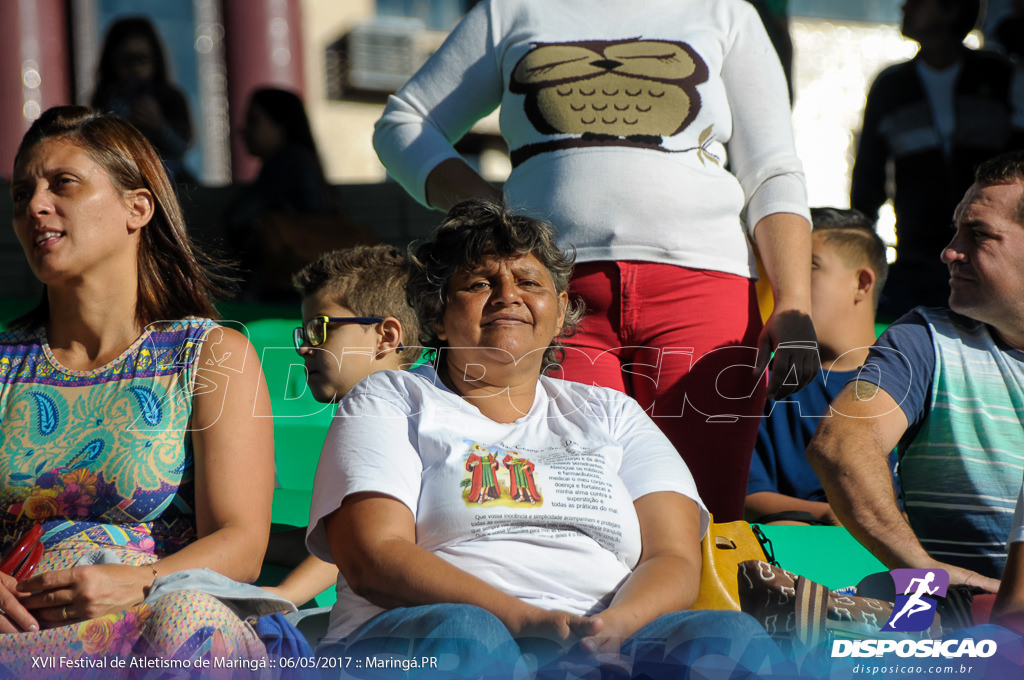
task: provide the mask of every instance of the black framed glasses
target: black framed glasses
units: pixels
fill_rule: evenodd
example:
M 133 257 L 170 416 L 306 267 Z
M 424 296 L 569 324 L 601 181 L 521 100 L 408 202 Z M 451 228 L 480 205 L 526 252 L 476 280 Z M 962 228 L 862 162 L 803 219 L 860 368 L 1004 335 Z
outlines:
M 380 317 L 330 317 L 322 315 L 312 318 L 293 330 L 293 340 L 296 351 L 300 351 L 304 344 L 314 347 L 318 347 L 324 344 L 327 338 L 327 328 L 329 324 L 376 324 L 385 320 Z

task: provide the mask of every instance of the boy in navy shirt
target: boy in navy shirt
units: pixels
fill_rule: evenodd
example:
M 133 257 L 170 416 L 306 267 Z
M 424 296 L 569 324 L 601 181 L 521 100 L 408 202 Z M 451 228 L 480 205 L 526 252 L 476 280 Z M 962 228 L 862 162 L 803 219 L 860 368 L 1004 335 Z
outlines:
M 875 310 L 888 270 L 885 246 L 875 232 L 871 221 L 859 211 L 816 207 L 812 213 L 812 317 L 816 330 L 822 371 L 812 384 L 784 400 L 767 402 L 752 460 L 745 509 L 746 520 L 765 523 L 808 524 L 839 524 L 829 506 L 820 482 L 805 457 L 805 449 L 822 417 L 829 416 L 829 403 L 851 377 L 859 371 L 875 338 Z
M 305 364 L 308 386 L 315 399 L 322 403 L 337 403 L 361 379 L 379 370 L 398 370 L 414 365 L 420 355 L 418 339 L 419 327 L 416 315 L 407 302 L 405 292 L 409 274 L 402 253 L 392 245 L 358 247 L 326 253 L 293 276 L 293 284 L 302 296 L 302 326 L 295 330 L 293 341 Z M 300 606 L 337 582 L 338 568 L 308 554 L 303 543 L 305 527 L 301 533 L 289 531 L 275 534 L 268 552 L 267 561 L 294 564 L 296 555 L 304 558 L 277 587 L 267 588 Z M 427 365 L 416 369 L 432 379 L 432 369 Z

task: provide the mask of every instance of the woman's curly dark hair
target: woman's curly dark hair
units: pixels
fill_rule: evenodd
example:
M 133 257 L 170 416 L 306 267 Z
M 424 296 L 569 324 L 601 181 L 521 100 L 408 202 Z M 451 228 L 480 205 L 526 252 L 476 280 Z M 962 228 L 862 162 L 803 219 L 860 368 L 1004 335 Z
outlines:
M 443 318 L 448 300 L 448 289 L 451 278 L 460 269 L 477 267 L 488 257 L 515 258 L 532 254 L 544 265 L 552 278 L 557 293 L 567 292 L 576 252 L 566 253 L 557 246 L 554 228 L 544 221 L 513 213 L 499 203 L 475 199 L 459 203 L 452 208 L 429 240 L 409 246 L 411 271 L 408 289 L 408 301 L 418 315 L 422 342 L 426 347 L 441 348 L 446 344 L 437 337 L 436 330 Z M 584 310 L 578 302 L 570 300 L 561 332 L 557 339 L 571 336 L 577 329 Z M 556 344 L 545 350 L 543 362 L 545 370 L 559 366 L 564 351 Z

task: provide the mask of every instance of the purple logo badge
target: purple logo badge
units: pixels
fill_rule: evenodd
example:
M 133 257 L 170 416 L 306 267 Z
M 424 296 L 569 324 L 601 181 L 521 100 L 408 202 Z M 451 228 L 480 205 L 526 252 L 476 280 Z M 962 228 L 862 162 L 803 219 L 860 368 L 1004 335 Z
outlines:
M 949 583 L 949 575 L 944 569 L 897 569 L 889 571 L 897 592 L 892 615 L 882 630 L 887 631 L 916 632 L 928 629 L 934 620 L 937 604 L 936 597 L 945 597 Z

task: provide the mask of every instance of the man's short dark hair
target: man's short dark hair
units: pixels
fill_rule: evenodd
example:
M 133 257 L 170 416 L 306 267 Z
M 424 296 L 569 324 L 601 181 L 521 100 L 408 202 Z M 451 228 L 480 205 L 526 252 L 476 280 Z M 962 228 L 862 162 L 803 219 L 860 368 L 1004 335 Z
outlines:
M 874 223 L 861 211 L 854 209 L 840 209 L 826 207 L 810 209 L 814 232 L 822 233 L 825 241 L 834 247 L 847 266 L 856 268 L 866 267 L 872 270 L 875 275 L 875 286 L 873 292 L 873 298 L 876 309 L 888 275 L 886 246 L 876 232 Z
M 975 183 L 981 185 L 1018 184 L 1024 184 L 1024 150 L 1017 150 L 1004 153 L 983 162 L 975 169 Z M 1024 193 L 1023 191 L 1017 207 L 1015 220 L 1019 225 L 1024 226 Z

